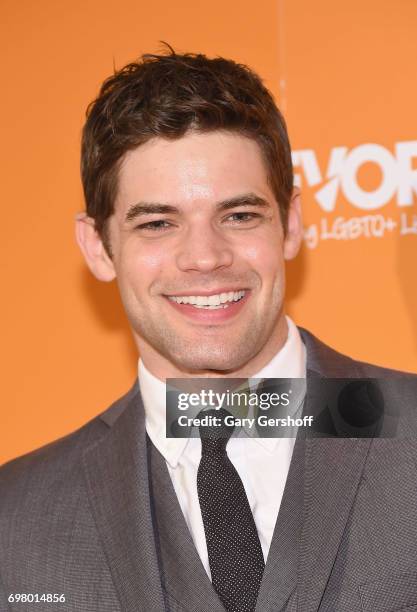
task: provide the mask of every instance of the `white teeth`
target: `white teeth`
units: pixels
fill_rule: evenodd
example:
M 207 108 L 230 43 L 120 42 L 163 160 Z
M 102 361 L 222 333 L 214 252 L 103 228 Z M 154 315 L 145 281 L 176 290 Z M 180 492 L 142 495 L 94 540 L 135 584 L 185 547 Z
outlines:
M 229 307 L 229 304 L 221 304 L 217 306 L 213 305 L 204 306 L 194 305 L 193 306 L 194 308 L 205 309 L 224 309 Z
M 170 300 L 180 304 L 190 304 L 198 308 L 211 308 L 228 307 L 228 303 L 235 302 L 241 299 L 246 293 L 244 290 L 233 292 L 226 292 L 209 296 L 169 296 Z
M 208 305 L 211 306 L 216 306 L 220 305 L 221 301 L 220 300 L 220 295 L 214 295 L 212 296 L 208 296 Z

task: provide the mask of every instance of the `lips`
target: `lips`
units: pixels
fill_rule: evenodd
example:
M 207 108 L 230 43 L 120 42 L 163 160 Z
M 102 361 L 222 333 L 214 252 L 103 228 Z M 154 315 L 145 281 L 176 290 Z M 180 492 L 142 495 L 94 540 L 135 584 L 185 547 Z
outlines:
M 202 294 L 182 296 L 165 296 L 169 304 L 177 311 L 189 319 L 198 323 L 212 324 L 227 321 L 236 316 L 242 309 L 248 300 L 250 295 L 250 290 L 241 290 L 232 293 L 234 299 L 230 299 L 230 292 L 223 291 L 204 296 Z M 189 301 L 190 297 L 194 303 L 183 303 Z M 222 294 L 226 294 L 226 297 L 221 298 Z

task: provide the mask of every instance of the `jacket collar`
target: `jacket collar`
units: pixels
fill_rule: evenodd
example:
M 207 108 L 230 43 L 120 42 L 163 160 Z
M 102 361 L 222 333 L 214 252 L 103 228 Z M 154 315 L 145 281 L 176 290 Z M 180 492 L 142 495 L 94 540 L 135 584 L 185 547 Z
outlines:
M 101 416 L 102 420 L 109 425 L 108 433 L 85 451 L 83 461 L 89 499 L 93 514 L 115 586 L 124 612 L 136 612 L 139 608 L 151 612 L 159 612 L 165 609 L 159 574 L 159 567 L 155 547 L 149 490 L 147 446 L 143 408 L 136 383 L 130 392 Z

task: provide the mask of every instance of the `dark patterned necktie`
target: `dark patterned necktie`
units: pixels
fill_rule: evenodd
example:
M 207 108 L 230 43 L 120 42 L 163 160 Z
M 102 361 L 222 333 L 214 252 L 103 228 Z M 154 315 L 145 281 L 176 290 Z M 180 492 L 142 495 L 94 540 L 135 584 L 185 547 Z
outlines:
M 265 565 L 259 537 L 243 484 L 235 468 L 227 456 L 226 446 L 234 430 L 234 425 L 226 425 L 223 418 L 230 413 L 223 409 L 201 412 L 199 416 L 218 417 L 221 426 L 200 426 L 200 435 L 202 443 L 202 454 L 197 475 L 197 489 L 204 527 L 213 586 L 226 610 L 230 612 L 254 612 L 259 589 Z

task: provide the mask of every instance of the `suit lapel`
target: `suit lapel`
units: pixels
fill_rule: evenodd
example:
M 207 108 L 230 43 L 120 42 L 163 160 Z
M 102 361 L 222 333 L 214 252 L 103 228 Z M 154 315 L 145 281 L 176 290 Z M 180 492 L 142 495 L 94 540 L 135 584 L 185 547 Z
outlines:
M 306 455 L 304 497 L 304 522 L 301 536 L 299 574 L 299 608 L 305 612 L 312 612 L 318 610 L 337 552 L 355 497 L 372 439 L 306 439 Z
M 135 612 L 139 609 L 151 612 L 160 612 L 165 609 L 160 580 L 160 576 L 154 541 L 149 492 L 146 437 L 143 410 L 139 393 L 135 393 L 122 411 L 120 402 L 101 417 L 111 426 L 107 435 L 84 452 L 84 466 L 89 500 L 112 576 L 123 610 L 127 612 Z
M 273 535 L 264 574 L 259 593 L 256 610 L 260 612 L 272 611 L 277 612 L 284 609 L 296 586 L 300 533 L 301 535 L 302 518 L 304 463 L 305 444 L 303 440 L 298 440 L 294 446 L 293 455 L 278 516 Z
M 301 535 L 298 574 L 298 607 L 305 612 L 314 612 L 318 610 L 355 498 L 372 440 L 371 438 L 354 439 L 348 438 L 314 438 L 305 440 L 303 524 Z M 333 351 L 318 341 L 306 331 L 300 330 L 307 349 L 307 397 L 306 414 L 316 414 L 317 410 L 312 404 L 313 399 L 309 395 L 309 384 L 314 378 L 345 377 L 359 377 L 361 373 L 353 361 Z

